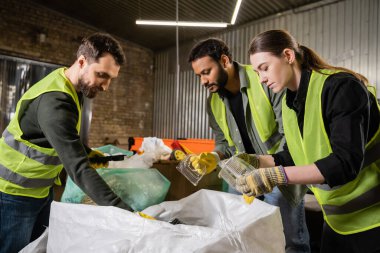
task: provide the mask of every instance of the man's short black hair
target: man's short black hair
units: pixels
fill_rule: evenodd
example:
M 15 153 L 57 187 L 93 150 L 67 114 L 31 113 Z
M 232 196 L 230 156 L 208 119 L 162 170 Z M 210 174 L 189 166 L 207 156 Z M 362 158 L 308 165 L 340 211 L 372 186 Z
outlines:
M 192 62 L 196 60 L 205 56 L 208 56 L 212 58 L 216 61 L 218 62 L 223 54 L 227 56 L 232 62 L 232 56 L 230 52 L 228 47 L 225 42 L 219 39 L 215 38 L 211 38 L 204 40 L 197 43 L 191 50 L 188 57 L 188 62 Z
M 101 57 L 102 57 L 104 53 L 108 53 L 112 55 L 118 65 L 121 66 L 125 63 L 125 56 L 123 52 L 122 48 L 117 40 L 112 37 L 111 35 L 103 33 L 95 33 L 83 39 L 81 44 L 77 52 L 77 58 L 81 55 L 85 57 L 90 61 L 97 61 Z

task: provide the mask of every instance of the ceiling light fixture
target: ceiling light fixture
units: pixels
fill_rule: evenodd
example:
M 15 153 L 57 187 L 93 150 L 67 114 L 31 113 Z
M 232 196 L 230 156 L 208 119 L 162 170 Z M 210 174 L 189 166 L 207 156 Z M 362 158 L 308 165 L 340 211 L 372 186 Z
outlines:
M 136 20 L 136 24 L 141 25 L 148 25 L 167 26 L 176 26 L 195 27 L 227 27 L 227 23 L 215 22 L 197 22 L 177 21 L 179 22 L 173 21 L 169 21 L 149 20 Z
M 141 20 L 136 20 L 136 24 L 139 25 L 146 25 L 167 26 L 173 26 L 194 27 L 216 27 L 223 28 L 227 27 L 228 23 L 218 22 L 202 22 L 182 21 L 171 21 L 151 20 L 143 20 L 139 19 Z M 242 1 L 243 0 L 237 0 L 237 1 L 232 18 L 230 24 L 234 25 L 236 20 Z
M 242 0 L 237 0 L 237 1 L 234 12 L 232 17 L 231 22 L 232 25 L 235 24 L 236 19 L 241 5 Z

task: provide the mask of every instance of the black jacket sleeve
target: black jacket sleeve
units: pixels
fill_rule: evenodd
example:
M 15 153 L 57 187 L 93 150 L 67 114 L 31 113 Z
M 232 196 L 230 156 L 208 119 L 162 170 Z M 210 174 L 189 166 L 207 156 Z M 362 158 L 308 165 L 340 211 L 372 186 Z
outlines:
M 78 120 L 78 112 L 75 103 L 71 97 L 65 93 L 55 92 L 50 92 L 42 95 L 36 100 L 37 116 L 38 125 L 49 143 L 57 152 L 62 163 L 68 174 L 72 179 L 92 200 L 99 205 L 110 206 L 116 206 L 128 210 L 132 209 L 118 197 L 110 188 L 98 174 L 95 170 L 90 167 L 85 146 L 81 143 L 76 127 Z
M 293 166 L 295 165 L 293 160 L 289 151 L 286 143 L 284 143 L 283 146 L 283 150 L 277 153 L 272 155 L 274 159 L 275 164 L 276 166 L 280 165 L 287 166 Z

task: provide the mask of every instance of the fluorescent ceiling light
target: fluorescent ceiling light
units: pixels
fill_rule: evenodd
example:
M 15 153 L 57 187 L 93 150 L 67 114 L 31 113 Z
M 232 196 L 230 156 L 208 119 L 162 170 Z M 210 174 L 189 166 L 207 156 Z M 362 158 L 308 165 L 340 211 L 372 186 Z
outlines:
M 223 28 L 227 27 L 228 23 L 216 22 L 199 22 L 179 21 L 171 21 L 151 20 L 136 20 L 136 24 L 141 25 L 146 25 L 167 26 L 174 26 L 195 27 L 218 27 Z M 237 1 L 232 18 L 230 24 L 234 25 L 236 20 L 242 1 L 243 0 L 237 0 Z
M 237 1 L 234 12 L 232 17 L 231 22 L 232 25 L 235 24 L 236 19 L 241 5 L 242 0 L 237 0 Z
M 227 23 L 215 22 L 197 22 L 177 21 L 179 22 L 173 21 L 169 21 L 149 20 L 136 20 L 136 24 L 141 25 L 148 25 L 167 26 L 177 26 L 196 27 L 223 27 L 221 28 L 227 27 Z

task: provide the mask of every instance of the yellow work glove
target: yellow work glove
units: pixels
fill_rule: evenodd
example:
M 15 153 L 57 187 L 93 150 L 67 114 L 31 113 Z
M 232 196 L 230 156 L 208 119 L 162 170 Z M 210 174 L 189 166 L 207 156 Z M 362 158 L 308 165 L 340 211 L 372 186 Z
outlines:
M 219 155 L 215 152 L 204 152 L 199 155 L 197 155 L 190 157 L 190 161 L 192 166 L 199 174 L 203 174 L 204 169 L 205 170 L 205 174 L 208 174 L 215 170 L 219 161 L 220 161 Z
M 266 168 L 261 168 L 253 171 L 247 174 L 236 179 L 236 189 L 240 192 L 249 196 L 259 196 L 272 191 L 275 186 L 280 185 L 286 185 L 288 180 L 285 172 L 282 166 Z
M 108 166 L 108 162 L 95 162 L 97 161 L 91 162 L 90 160 L 90 166 L 95 169 L 102 168 L 107 168 Z M 98 150 L 92 149 L 90 153 L 88 155 L 89 160 L 91 158 L 101 157 L 105 157 L 105 156 L 102 152 Z
M 136 214 L 144 218 L 152 220 L 157 220 L 155 218 L 146 214 L 142 212 L 135 212 Z
M 255 168 L 260 168 L 259 156 L 255 154 L 240 153 L 235 156 L 243 160 Z
M 235 156 L 243 160 L 249 164 L 256 169 L 257 169 L 260 167 L 259 156 L 255 154 L 239 153 L 239 154 Z M 247 204 L 251 204 L 253 202 L 254 198 L 254 196 L 249 196 L 245 194 L 243 194 L 243 198 L 244 200 Z

